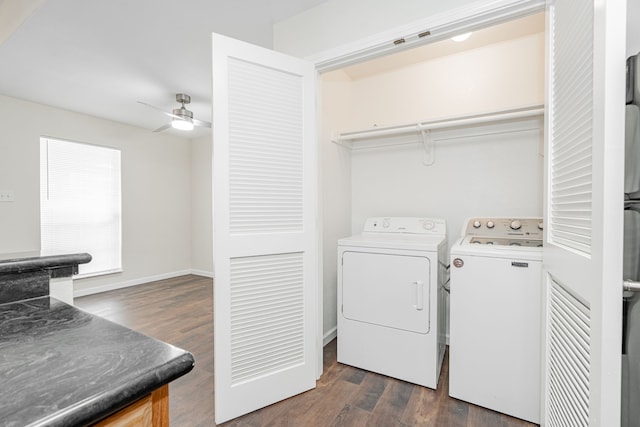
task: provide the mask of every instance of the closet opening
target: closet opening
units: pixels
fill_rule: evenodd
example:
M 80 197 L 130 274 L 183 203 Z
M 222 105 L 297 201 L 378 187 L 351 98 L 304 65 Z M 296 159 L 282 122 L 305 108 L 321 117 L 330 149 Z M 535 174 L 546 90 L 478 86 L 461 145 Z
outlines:
M 324 344 L 336 337 L 337 239 L 360 233 L 367 218 L 403 216 L 446 218 L 449 245 L 459 237 L 466 218 L 479 215 L 502 217 L 541 217 L 543 208 L 545 63 L 545 13 L 541 12 L 475 31 L 464 41 L 442 40 L 321 74 L 321 123 L 323 256 Z M 410 130 L 397 132 L 393 129 L 403 127 Z

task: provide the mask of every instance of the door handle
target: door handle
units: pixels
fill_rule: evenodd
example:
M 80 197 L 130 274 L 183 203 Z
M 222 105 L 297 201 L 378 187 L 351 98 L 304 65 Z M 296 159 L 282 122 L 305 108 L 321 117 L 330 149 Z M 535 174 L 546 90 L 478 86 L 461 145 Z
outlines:
M 413 283 L 415 286 L 415 299 L 416 303 L 415 303 L 414 307 L 419 311 L 423 310 L 423 286 L 425 284 L 421 281 L 414 281 Z
M 636 292 L 640 292 L 640 282 L 631 280 L 623 280 L 623 290 L 625 291 Z

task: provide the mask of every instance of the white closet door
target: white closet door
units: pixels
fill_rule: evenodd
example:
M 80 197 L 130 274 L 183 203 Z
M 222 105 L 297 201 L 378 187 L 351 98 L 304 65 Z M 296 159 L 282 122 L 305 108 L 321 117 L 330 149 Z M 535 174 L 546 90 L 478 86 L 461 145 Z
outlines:
M 316 73 L 313 64 L 256 46 L 213 34 L 213 172 L 215 279 L 214 287 L 215 397 L 215 422 L 220 423 L 315 387 L 317 299 L 317 252 L 316 247 L 317 175 L 315 95 Z
M 623 219 L 622 193 L 624 164 L 625 4 L 623 0 L 559 0 L 548 2 L 547 113 L 547 167 L 544 262 L 545 274 L 544 286 L 545 326 L 543 330 L 543 404 L 542 425 L 557 427 L 574 426 L 617 426 L 620 422 L 620 388 Z

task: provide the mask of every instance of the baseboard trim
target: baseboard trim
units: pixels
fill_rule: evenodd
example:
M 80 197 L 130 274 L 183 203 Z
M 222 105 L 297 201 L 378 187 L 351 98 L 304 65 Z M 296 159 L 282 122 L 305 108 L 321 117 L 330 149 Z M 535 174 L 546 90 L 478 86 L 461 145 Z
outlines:
M 190 274 L 201 276 L 203 277 L 214 278 L 214 274 L 213 271 L 208 271 L 196 269 L 191 269 L 190 272 Z
M 213 277 L 212 272 L 210 276 L 206 275 L 204 271 L 188 269 L 190 270 L 183 270 L 157 275 L 144 277 L 121 282 L 75 290 L 73 294 L 74 298 L 120 289 L 131 287 L 155 281 L 167 279 L 192 274 L 209 277 Z
M 327 345 L 330 342 L 337 337 L 337 327 L 338 326 L 334 327 L 324 334 L 323 339 L 323 347 Z

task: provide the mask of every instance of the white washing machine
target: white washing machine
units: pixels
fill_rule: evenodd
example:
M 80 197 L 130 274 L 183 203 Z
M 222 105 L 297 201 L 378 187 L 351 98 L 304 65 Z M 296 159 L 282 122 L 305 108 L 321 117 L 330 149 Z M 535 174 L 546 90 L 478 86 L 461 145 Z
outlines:
M 474 218 L 469 220 L 463 230 L 463 236 L 451 247 L 450 316 L 449 382 L 449 396 L 535 423 L 540 423 L 541 304 L 542 274 L 542 220 L 538 218 Z
M 426 218 L 368 218 L 362 234 L 338 240 L 338 328 L 337 361 L 342 363 L 435 389 L 437 384 L 445 348 L 445 330 L 444 284 L 448 279 L 446 225 L 445 220 Z

